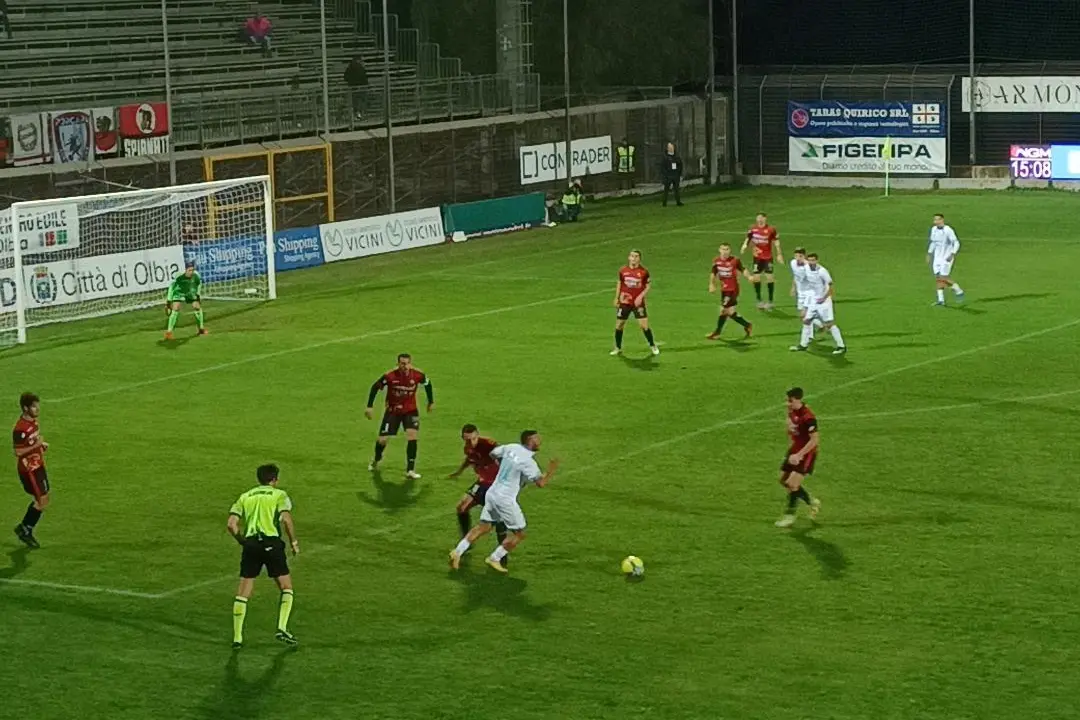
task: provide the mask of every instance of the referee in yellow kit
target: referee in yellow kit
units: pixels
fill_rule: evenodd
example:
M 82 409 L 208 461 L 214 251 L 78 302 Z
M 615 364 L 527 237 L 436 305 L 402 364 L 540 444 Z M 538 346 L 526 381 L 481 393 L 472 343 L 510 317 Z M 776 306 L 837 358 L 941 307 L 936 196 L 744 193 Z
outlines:
M 290 646 L 297 645 L 297 639 L 288 630 L 288 623 L 293 604 L 294 594 L 286 556 L 286 549 L 282 534 L 282 528 L 288 537 L 294 556 L 300 551 L 292 517 L 292 503 L 287 493 L 278 487 L 279 469 L 276 465 L 266 464 L 257 468 L 258 486 L 242 494 L 232 506 L 228 520 L 228 531 L 243 548 L 240 563 L 240 580 L 233 606 L 233 649 L 240 649 L 243 644 L 243 630 L 248 602 L 253 590 L 254 581 L 265 565 L 269 577 L 275 580 L 280 590 L 279 612 L 276 639 Z

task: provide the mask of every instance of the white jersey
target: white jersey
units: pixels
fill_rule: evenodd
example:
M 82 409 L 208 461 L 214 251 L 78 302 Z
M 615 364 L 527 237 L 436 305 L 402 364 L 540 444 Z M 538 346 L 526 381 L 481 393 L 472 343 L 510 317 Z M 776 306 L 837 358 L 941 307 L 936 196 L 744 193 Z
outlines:
M 793 279 L 796 295 L 800 297 L 807 295 L 810 291 L 807 279 L 807 272 L 808 266 L 804 261 L 801 265 L 793 258 L 789 264 Z
M 831 275 L 827 269 L 821 265 L 814 267 L 807 264 L 805 270 L 807 292 L 815 298 L 818 299 L 824 298 L 833 282 Z
M 535 453 L 522 445 L 515 443 L 496 447 L 490 454 L 501 463 L 496 477 L 487 493 L 488 502 L 492 499 L 516 501 L 521 488 L 527 483 L 534 483 L 541 478 L 542 472 L 533 457 Z
M 930 229 L 927 253 L 933 256 L 934 261 L 947 261 L 957 254 L 960 248 L 960 242 L 952 228 L 945 225 L 940 228 L 934 226 Z

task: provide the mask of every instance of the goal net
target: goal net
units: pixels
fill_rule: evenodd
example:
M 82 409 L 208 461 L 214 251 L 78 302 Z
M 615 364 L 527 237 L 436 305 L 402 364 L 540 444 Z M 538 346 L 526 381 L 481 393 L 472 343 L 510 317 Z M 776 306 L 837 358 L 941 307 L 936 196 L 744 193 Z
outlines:
M 193 262 L 202 279 L 203 299 L 249 301 L 276 298 L 273 235 L 273 210 L 269 178 L 264 176 L 171 187 L 16 203 L 0 213 L 0 346 L 26 341 L 26 328 L 124 312 L 164 303 L 164 291 L 189 261 Z

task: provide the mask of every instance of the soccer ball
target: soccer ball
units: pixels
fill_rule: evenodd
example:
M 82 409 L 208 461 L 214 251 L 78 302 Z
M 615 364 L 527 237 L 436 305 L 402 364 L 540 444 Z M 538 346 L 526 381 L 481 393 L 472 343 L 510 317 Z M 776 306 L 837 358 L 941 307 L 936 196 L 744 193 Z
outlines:
M 621 569 L 623 573 L 629 577 L 637 578 L 643 576 L 644 572 L 644 565 L 641 559 L 635 556 L 631 555 L 625 558 L 621 564 Z

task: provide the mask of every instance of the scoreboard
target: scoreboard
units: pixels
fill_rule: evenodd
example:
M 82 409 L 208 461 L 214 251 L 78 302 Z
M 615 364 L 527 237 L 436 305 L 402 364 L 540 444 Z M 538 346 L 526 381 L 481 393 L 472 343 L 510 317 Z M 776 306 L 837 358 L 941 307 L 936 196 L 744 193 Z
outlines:
M 1080 180 L 1080 145 L 1011 145 L 1009 156 L 1010 176 L 1015 179 L 1038 180 Z

